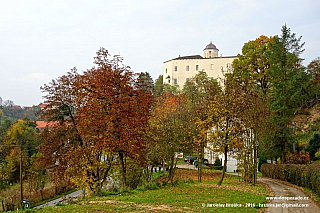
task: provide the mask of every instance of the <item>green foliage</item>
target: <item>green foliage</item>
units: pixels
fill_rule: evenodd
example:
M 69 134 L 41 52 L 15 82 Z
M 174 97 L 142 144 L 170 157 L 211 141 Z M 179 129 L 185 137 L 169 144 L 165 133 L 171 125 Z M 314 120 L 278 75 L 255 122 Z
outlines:
M 216 79 L 210 79 L 205 71 L 199 71 L 198 74 L 193 77 L 193 78 L 186 82 L 183 88 L 182 92 L 191 103 L 199 107 L 203 107 L 203 106 L 207 100 L 220 93 L 220 89 L 221 89 Z
M 132 159 L 127 158 L 126 161 L 126 179 L 127 187 L 129 187 L 129 189 L 133 189 L 137 188 L 141 180 L 141 177 L 143 173 L 143 168 L 139 165 L 133 161 L 132 160 Z
M 264 146 L 281 153 L 281 158 L 282 162 L 286 162 L 286 153 L 291 151 L 293 142 L 291 121 L 294 116 L 296 111 L 302 106 L 303 106 L 307 95 L 309 81 L 308 77 L 304 71 L 304 67 L 301 65 L 302 60 L 299 56 L 304 51 L 303 48 L 304 43 L 300 44 L 302 37 L 296 38 L 295 33 L 291 33 L 289 28 L 282 26 L 282 35 L 274 38 L 274 40 L 271 44 L 271 49 L 267 53 L 268 58 L 270 65 L 269 74 L 272 80 L 272 86 L 269 94 L 270 100 L 270 109 L 271 113 L 269 131 L 269 136 L 272 144 Z
M 315 152 L 315 157 L 316 159 L 320 159 L 320 149 L 316 154 Z
M 4 122 L 1 126 L 1 134 L 0 138 L 3 139 L 0 143 L 0 177 L 1 187 L 3 188 L 7 186 L 20 180 L 20 159 L 22 156 L 22 165 L 23 173 L 27 172 L 30 165 L 29 164 L 30 157 L 36 152 L 36 148 L 40 143 L 38 136 L 34 127 L 34 123 L 28 119 L 24 120 L 17 120 L 13 125 L 10 121 Z
M 220 159 L 218 158 L 216 158 L 213 165 L 216 166 L 222 166 L 222 163 Z
M 266 95 L 271 85 L 271 78 L 269 73 L 270 65 L 266 52 L 270 50 L 271 46 L 270 43 L 274 41 L 274 37 L 267 37 L 263 35 L 253 41 L 250 41 L 244 44 L 241 55 L 238 55 L 238 59 L 235 59 L 233 62 L 234 71 L 233 72 L 235 76 L 241 83 L 246 84 L 255 84 L 259 89 L 262 93 Z
M 315 133 L 309 142 L 309 144 L 306 149 L 307 153 L 308 151 L 310 155 L 310 159 L 313 161 L 317 159 L 319 157 L 316 157 L 316 153 L 320 151 L 320 135 L 319 133 Z
M 154 85 L 153 80 L 149 73 L 147 72 L 141 72 L 138 78 L 138 87 L 141 89 L 148 91 L 153 91 L 154 89 Z
M 258 171 L 262 172 L 261 171 L 261 168 L 262 164 L 268 163 L 267 162 L 267 160 L 265 159 L 260 157 L 258 163 Z
M 15 120 L 29 118 L 27 119 L 33 120 L 33 121 L 38 119 L 38 117 L 37 113 L 40 109 L 40 107 L 39 106 L 35 106 L 24 108 L 8 106 L 2 106 L 2 111 L 4 115 L 3 117 L 5 117 L 10 120 Z
M 320 195 L 320 165 L 318 164 L 305 165 L 289 164 L 263 164 L 261 167 L 261 171 L 263 176 L 275 179 L 277 179 L 289 182 L 295 184 L 299 186 L 305 187 L 310 189 L 317 194 Z

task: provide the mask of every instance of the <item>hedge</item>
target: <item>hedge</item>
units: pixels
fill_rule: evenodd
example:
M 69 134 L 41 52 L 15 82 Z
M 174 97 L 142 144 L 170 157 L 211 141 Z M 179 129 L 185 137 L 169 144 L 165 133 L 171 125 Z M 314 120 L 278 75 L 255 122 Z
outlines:
M 282 180 L 282 181 L 286 181 L 299 186 L 308 188 L 310 189 L 318 195 L 320 196 L 320 164 L 303 165 L 297 164 L 262 164 L 261 169 L 262 175 L 265 177 Z

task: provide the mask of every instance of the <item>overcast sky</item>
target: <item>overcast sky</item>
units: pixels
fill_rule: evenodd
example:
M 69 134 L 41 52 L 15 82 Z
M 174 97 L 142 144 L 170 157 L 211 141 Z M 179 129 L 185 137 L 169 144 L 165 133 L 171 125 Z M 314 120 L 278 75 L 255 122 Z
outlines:
M 273 36 L 281 33 L 281 27 L 285 24 L 305 42 L 305 51 L 302 56 L 305 60 L 305 65 L 320 55 L 320 0 L 314 0 L 185 0 L 103 0 L 99 1 L 89 0 L 85 1 L 57 0 L 0 0 L 0 70 L 1 74 L 0 91 L 0 97 L 5 100 L 13 100 L 16 105 L 30 106 L 39 104 L 42 100 L 42 94 L 38 88 L 52 79 L 61 76 L 75 66 L 80 70 L 85 70 L 93 66 L 93 58 L 100 47 L 107 48 L 112 55 L 119 54 L 124 57 L 125 64 L 131 67 L 134 72 L 148 71 L 155 80 L 162 72 L 163 62 L 179 56 L 201 54 L 204 48 L 211 40 L 217 47 L 223 56 L 234 56 L 241 52 L 243 44 L 262 35 Z

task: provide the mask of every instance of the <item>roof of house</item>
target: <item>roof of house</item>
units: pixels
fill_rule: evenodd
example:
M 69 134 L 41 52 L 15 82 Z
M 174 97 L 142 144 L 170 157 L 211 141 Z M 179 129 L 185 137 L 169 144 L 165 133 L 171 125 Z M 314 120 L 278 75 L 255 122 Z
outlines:
M 204 58 L 200 55 L 191 55 L 189 56 L 181 56 L 183 57 L 180 56 L 176 58 L 172 59 L 169 60 L 164 62 L 164 63 L 172 60 L 179 60 L 194 59 L 202 59 Z
M 39 107 L 42 109 L 46 107 L 48 105 L 46 104 L 41 103 L 40 105 L 39 103 Z
M 199 55 L 193 55 L 189 56 L 184 56 L 180 57 L 180 56 L 176 58 L 168 60 L 169 61 L 162 62 L 164 63 L 175 60 L 179 60 L 194 59 L 212 59 L 227 58 L 237 58 L 237 56 L 222 56 L 210 58 L 205 58 Z
M 42 129 L 40 128 L 53 127 L 59 124 L 59 121 L 36 121 L 37 128 Z

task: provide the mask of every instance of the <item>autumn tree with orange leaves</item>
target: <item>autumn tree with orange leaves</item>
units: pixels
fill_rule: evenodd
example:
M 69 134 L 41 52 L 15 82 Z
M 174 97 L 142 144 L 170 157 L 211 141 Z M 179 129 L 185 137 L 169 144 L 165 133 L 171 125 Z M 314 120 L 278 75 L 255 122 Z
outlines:
M 148 147 L 150 152 L 149 159 L 153 165 L 166 164 L 168 168 L 168 176 L 167 181 L 172 181 L 174 175 L 176 163 L 175 154 L 177 152 L 185 152 L 190 150 L 192 146 L 192 135 L 190 134 L 193 121 L 191 110 L 193 109 L 187 104 L 186 99 L 181 93 L 176 95 L 168 92 L 157 98 L 152 113 L 152 118 L 150 121 L 150 130 L 149 136 L 151 139 Z
M 74 72 L 65 76 L 66 80 L 59 79 L 42 89 L 48 93 L 45 104 L 49 104 L 43 112 L 44 117 L 60 121 L 56 128 L 46 130 L 47 140 L 41 145 L 41 150 L 54 159 L 51 163 L 59 164 L 56 170 L 60 170 L 78 186 L 87 187 L 94 192 L 104 184 L 111 168 L 115 163 L 119 162 L 120 180 L 120 186 L 122 190 L 126 190 L 126 159 L 130 158 L 138 164 L 144 164 L 146 160 L 146 146 L 144 135 L 147 129 L 151 103 L 152 99 L 151 92 L 139 88 L 138 81 L 135 74 L 128 67 L 123 64 L 123 58 L 116 56 L 109 60 L 110 54 L 103 47 L 98 51 L 94 62 L 96 66 L 86 71 L 81 75 Z M 57 141 L 50 139 L 50 137 L 58 137 Z

